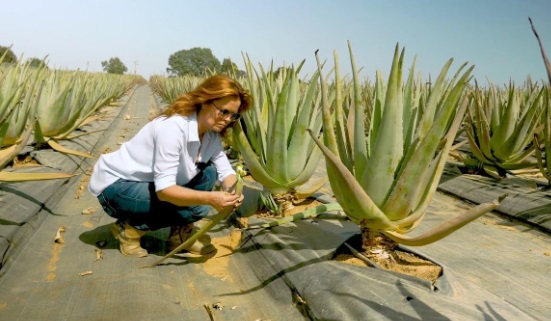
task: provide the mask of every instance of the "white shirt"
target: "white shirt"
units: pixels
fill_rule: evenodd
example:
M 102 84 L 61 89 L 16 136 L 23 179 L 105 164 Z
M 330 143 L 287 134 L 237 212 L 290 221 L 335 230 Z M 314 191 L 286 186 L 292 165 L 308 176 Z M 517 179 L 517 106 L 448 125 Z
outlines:
M 122 144 L 121 148 L 114 152 L 102 155 L 95 164 L 88 188 L 93 195 L 98 196 L 106 188 L 119 179 L 144 182 L 154 182 L 156 192 L 174 185 L 185 185 L 200 172 L 196 163 L 212 161 L 217 169 L 218 179 L 221 183 L 228 176 L 235 173 L 222 149 L 221 139 L 218 133 L 210 131 L 205 132 L 201 143 L 198 132 L 197 113 L 190 116 L 184 116 L 176 115 L 168 118 L 164 117 L 157 118 L 148 123 L 130 140 Z

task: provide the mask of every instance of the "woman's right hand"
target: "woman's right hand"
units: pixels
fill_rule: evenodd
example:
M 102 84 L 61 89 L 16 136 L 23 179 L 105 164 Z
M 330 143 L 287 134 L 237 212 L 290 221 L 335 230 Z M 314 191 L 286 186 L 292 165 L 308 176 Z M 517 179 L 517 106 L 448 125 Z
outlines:
M 233 209 L 238 201 L 239 201 L 240 196 L 228 193 L 229 192 L 219 191 L 212 191 L 211 194 L 211 200 L 210 205 L 218 211 L 216 212 L 221 212 L 224 208 L 229 208 Z

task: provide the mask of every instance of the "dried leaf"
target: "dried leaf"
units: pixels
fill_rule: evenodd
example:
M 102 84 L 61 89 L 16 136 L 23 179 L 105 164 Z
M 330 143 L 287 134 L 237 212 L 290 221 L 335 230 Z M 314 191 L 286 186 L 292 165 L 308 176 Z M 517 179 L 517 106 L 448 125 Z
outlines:
M 81 214 L 84 215 L 90 215 L 96 212 L 97 210 L 97 208 L 95 207 L 89 207 L 87 208 L 82 210 Z
M 63 237 L 62 237 L 61 233 L 65 232 L 65 226 L 60 226 L 57 231 L 54 240 L 55 243 L 62 244 L 64 243 Z
M 103 259 L 102 253 L 103 254 L 101 249 L 95 249 L 96 259 L 96 261 Z
M 204 303 L 204 307 L 206 310 L 208 314 L 211 321 L 214 321 L 214 318 L 211 310 L 209 305 L 206 303 Z

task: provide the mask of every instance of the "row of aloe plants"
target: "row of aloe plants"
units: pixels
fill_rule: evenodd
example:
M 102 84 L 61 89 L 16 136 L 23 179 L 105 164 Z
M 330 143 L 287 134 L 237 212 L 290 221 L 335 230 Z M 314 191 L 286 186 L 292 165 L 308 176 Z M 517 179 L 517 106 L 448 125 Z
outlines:
M 353 72 L 351 81 L 341 76 L 336 52 L 332 70 L 324 77 L 322 64 L 318 61 L 319 70 L 309 78 L 300 80 L 298 76 L 302 65 L 280 68 L 276 76 L 272 69 L 254 68 L 248 56 L 244 57 L 248 77 L 240 80 L 256 98 L 252 111 L 246 114 L 233 130 L 233 142 L 254 178 L 279 199 L 287 199 L 286 194 L 295 194 L 309 180 L 320 159 L 320 151 L 325 156 L 329 181 L 336 198 L 347 216 L 362 229 L 363 247 L 368 256 L 388 256 L 396 243 L 414 246 L 427 244 L 443 238 L 481 215 L 498 207 L 504 196 L 474 207 L 466 213 L 415 237 L 408 236 L 421 222 L 438 184 L 450 151 L 461 129 L 465 131 L 473 156 L 465 159 L 466 164 L 478 166 L 498 177 L 537 164 L 529 159 L 536 153 L 541 164 L 548 166 L 549 150 L 549 88 L 528 82 L 522 87 L 510 86 L 502 90 L 493 85 L 486 89 L 474 84 L 471 76 L 472 68 L 464 64 L 449 78 L 448 73 L 453 60 L 447 61 L 434 84 L 423 83 L 421 75 L 416 73 L 414 60 L 407 78 L 403 73 L 404 50 L 397 45 L 389 77 L 385 83 L 381 72 L 377 71 L 374 84 L 360 80 L 349 44 L 350 59 Z M 330 77 L 335 80 L 329 84 L 325 79 Z
M 548 158 L 551 153 L 549 89 L 545 84 L 534 83 L 529 79 L 523 84 L 500 87 L 491 83 L 486 87 L 480 87 L 476 81 L 470 82 L 465 90 L 467 107 L 459 133 L 464 135 L 455 138 L 468 142 L 469 150 L 460 158 L 467 167 L 477 170 L 497 179 L 525 172 L 540 172 L 551 183 Z M 278 68 L 280 72 L 275 76 L 273 67 L 267 71 L 260 65 L 258 71 L 253 67 L 249 58 L 245 56 L 246 78 L 240 79 L 254 95 L 256 101 L 252 112 L 245 116 L 235 135 L 227 139 L 236 151 L 249 144 L 241 154 L 251 163 L 257 159 L 262 164 L 271 168 L 275 173 L 269 175 L 257 165 L 249 166 L 261 183 L 281 195 L 303 183 L 309 172 L 304 172 L 302 178 L 289 185 L 296 177 L 295 173 L 305 159 L 310 159 L 304 152 L 311 152 L 311 146 L 296 153 L 296 142 L 304 139 L 300 131 L 295 132 L 298 138 L 289 141 L 285 150 L 279 146 L 274 158 L 281 159 L 283 155 L 292 155 L 289 162 L 276 162 L 267 158 L 266 146 L 276 146 L 265 140 L 277 127 L 276 115 L 287 122 L 282 127 L 294 125 L 292 119 L 296 114 L 301 121 L 298 126 L 310 126 L 319 132 L 321 121 L 320 89 L 317 85 L 319 72 L 307 79 L 299 80 L 298 76 L 302 63 L 298 67 Z M 376 139 L 370 132 L 378 128 L 368 128 L 372 121 L 377 127 L 383 112 L 382 105 L 371 106 L 372 102 L 383 94 L 387 86 L 382 81 L 381 72 L 377 71 L 374 84 L 369 81 L 349 80 L 345 77 L 336 77 L 334 82 L 329 85 L 329 98 L 342 108 L 335 109 L 336 122 L 342 123 L 349 120 L 343 118 L 352 102 L 368 106 L 356 118 L 358 122 L 362 121 L 366 136 Z M 181 93 L 195 88 L 202 78 L 186 77 L 168 78 L 157 76 L 149 80 L 155 92 L 167 102 L 175 100 Z M 410 74 L 410 85 L 416 91 L 408 93 L 408 99 L 420 100 L 418 114 L 423 112 L 425 96 L 431 91 L 433 86 L 421 83 L 420 75 Z M 350 141 L 343 140 L 343 144 L 337 146 L 346 157 L 345 149 L 350 149 Z M 409 122 L 414 115 L 405 109 L 404 121 Z M 287 116 L 277 112 L 278 104 L 284 104 L 286 108 L 280 108 Z M 280 134 L 294 136 L 287 130 L 277 129 Z M 346 164 L 353 163 L 354 159 L 344 158 Z M 300 105 L 311 106 L 311 110 L 301 109 Z M 293 163 L 293 168 L 286 169 L 289 163 Z M 294 162 L 294 157 L 300 157 L 299 162 Z M 339 137 L 344 138 L 344 133 L 337 133 Z M 251 158 L 250 148 L 256 157 Z M 385 99 L 378 98 L 381 105 Z M 305 111 L 299 116 L 297 110 Z M 334 68 L 338 74 L 338 64 Z M 237 138 L 241 143 L 232 141 Z M 307 125 L 305 120 L 313 122 Z M 242 133 L 245 127 L 247 132 Z
M 99 107 L 109 104 L 126 93 L 140 79 L 134 76 L 121 76 L 75 71 L 49 70 L 44 67 L 34 68 L 25 63 L 3 64 L 0 57 L 0 169 L 6 168 L 32 139 L 33 143 L 46 145 L 60 152 L 77 155 L 84 157 L 91 157 L 90 153 L 71 150 L 64 147 L 58 142 L 74 139 L 79 136 L 74 134 L 76 129 L 100 116 L 94 115 Z M 70 174 L 60 173 L 47 173 L 37 174 L 0 171 L 0 181 L 13 181 L 38 180 L 70 177 Z

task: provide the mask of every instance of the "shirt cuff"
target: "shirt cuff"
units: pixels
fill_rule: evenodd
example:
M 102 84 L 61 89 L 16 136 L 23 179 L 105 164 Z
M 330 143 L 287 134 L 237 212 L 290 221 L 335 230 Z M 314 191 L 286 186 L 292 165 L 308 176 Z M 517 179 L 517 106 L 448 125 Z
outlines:
M 219 175 L 219 182 L 223 182 L 228 176 L 232 175 L 236 175 L 236 172 L 232 169 L 230 169 L 225 171 Z
M 155 192 L 157 192 L 174 185 L 176 185 L 176 182 L 174 178 L 172 177 L 163 177 L 165 178 L 161 178 L 154 181 L 155 187 Z

